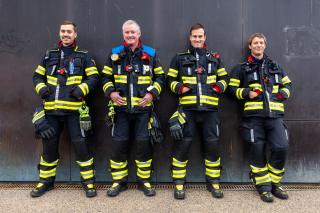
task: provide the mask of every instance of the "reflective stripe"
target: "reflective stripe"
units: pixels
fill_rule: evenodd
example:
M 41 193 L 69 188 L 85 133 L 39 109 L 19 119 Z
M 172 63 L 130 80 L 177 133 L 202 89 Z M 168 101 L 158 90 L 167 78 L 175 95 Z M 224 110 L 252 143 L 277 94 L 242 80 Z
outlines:
M 206 84 L 211 84 L 216 83 L 216 75 L 210 75 L 212 76 L 207 76 L 207 80 Z
M 230 79 L 229 85 L 232 86 L 239 87 L 240 85 L 240 80 L 239 79 L 231 78 Z
M 154 68 L 154 73 L 157 75 L 164 74 L 164 72 L 161 66 L 160 67 Z
M 255 84 L 251 84 L 248 86 L 254 90 L 258 90 L 263 91 L 262 86 L 262 85 L 258 83 L 253 83 Z
M 103 91 L 106 92 L 106 90 L 110 87 L 114 87 L 113 83 L 112 82 L 108 82 L 104 84 L 103 87 Z
M 47 75 L 47 83 L 53 85 L 53 86 L 57 86 L 57 80 L 59 80 L 55 77 Z
M 112 74 L 113 69 L 112 68 L 108 66 L 104 66 L 103 71 L 102 69 L 102 73 L 109 75 L 113 75 Z
M 87 179 L 93 178 L 94 176 L 94 170 L 90 170 L 86 171 L 80 171 L 80 175 L 81 173 L 82 178 L 86 180 Z
M 112 178 L 114 180 L 119 180 L 127 176 L 128 176 L 128 170 L 123 170 L 125 171 L 111 172 Z
M 35 114 L 32 120 L 33 125 L 37 120 L 38 120 L 44 117 L 45 115 L 45 113 L 43 109 L 42 111 L 41 111 L 37 113 L 36 112 L 36 116 Z
M 217 82 L 219 82 L 222 83 L 224 88 L 223 87 L 223 91 L 225 91 L 228 85 L 227 84 L 225 80 L 221 80 Z
M 37 73 L 41 75 L 45 75 L 45 72 L 46 70 L 43 66 L 39 65 L 38 66 L 35 71 Z
M 272 173 L 279 174 L 284 173 L 285 169 L 284 168 L 280 170 L 278 169 L 276 169 L 269 164 L 267 165 L 270 172 L 271 171 Z
M 261 177 L 254 177 L 256 183 L 254 184 L 259 185 L 264 183 L 268 183 L 271 182 L 271 178 L 270 178 L 269 174 L 267 174 Z
M 273 85 L 272 93 L 277 94 L 279 91 L 279 85 Z
M 89 166 L 93 165 L 94 159 L 95 158 L 92 158 L 87 161 L 82 162 L 78 161 L 75 161 L 79 164 L 78 165 L 82 167 Z
M 46 162 L 41 155 L 40 164 L 40 165 L 45 166 L 57 166 L 59 159 L 55 160 L 57 161 L 50 162 Z
M 215 177 L 220 177 L 220 169 L 210 169 L 206 167 L 206 175 L 210 177 L 217 178 Z
M 43 88 L 46 87 L 46 84 L 44 83 L 38 83 L 35 88 L 36 91 L 39 95 L 39 91 Z
M 137 170 L 137 176 L 141 178 L 150 178 L 151 174 L 151 170 L 149 170 L 145 171 L 140 169 L 139 167 Z
M 170 88 L 172 92 L 175 92 L 175 89 L 176 85 L 180 82 L 174 81 L 170 84 Z
M 123 105 L 121 105 L 122 106 L 128 105 L 127 104 L 127 98 L 126 97 L 122 97 L 125 102 Z M 115 102 L 113 102 L 113 105 L 116 106 L 120 106 L 120 105 L 119 105 Z
M 50 170 L 41 170 L 40 168 L 39 172 L 40 174 L 38 175 L 42 178 L 45 178 L 52 177 L 56 175 L 56 168 L 54 168 Z
M 127 167 L 127 163 L 128 165 L 127 161 L 123 162 L 116 162 L 112 160 L 110 160 L 110 167 L 114 169 L 121 169 Z
M 197 84 L 197 80 L 196 77 L 192 77 L 182 76 L 182 80 L 184 84 Z
M 258 174 L 256 173 L 260 173 L 263 172 L 268 171 L 268 167 L 266 166 L 262 168 L 256 167 L 252 165 L 250 165 L 251 169 L 252 172 Z
M 151 84 L 151 77 L 149 76 L 138 76 L 138 80 L 137 84 Z
M 244 106 L 244 111 L 250 110 L 254 110 L 263 109 L 263 102 L 246 102 Z
M 241 100 L 242 99 L 244 99 L 243 94 L 244 88 L 238 88 L 236 91 L 236 97 Z
M 114 75 L 115 83 L 127 83 L 127 76 L 125 75 Z
M 209 167 L 215 167 L 220 166 L 220 157 L 217 161 L 213 162 L 206 159 L 205 160 L 205 165 Z
M 170 68 L 167 75 L 172 77 L 176 78 L 178 74 L 178 70 L 177 70 Z
M 182 104 L 196 104 L 197 100 L 197 97 L 195 96 L 186 96 L 179 98 L 179 103 Z
M 151 167 L 151 165 L 152 159 L 149 160 L 144 162 L 142 161 L 135 160 L 136 164 L 138 168 L 146 168 Z
M 289 89 L 285 88 L 281 88 L 282 91 L 286 93 L 288 97 L 290 97 L 290 93 Z
M 131 100 L 131 105 L 134 106 L 138 106 L 140 101 L 142 98 L 134 97 L 132 97 Z M 151 103 L 149 103 L 145 106 L 151 106 L 152 105 L 152 101 Z
M 162 90 L 160 84 L 158 82 L 154 82 L 154 84 L 153 85 L 156 90 L 157 90 L 158 94 L 160 94 Z
M 79 84 L 80 84 L 82 80 L 82 76 L 70 76 L 72 77 L 68 77 L 66 83 L 66 85 Z
M 272 173 L 269 173 L 269 175 L 271 179 L 272 183 L 279 183 L 281 181 L 282 177 L 283 176 L 278 176 Z
M 60 109 L 77 110 L 82 106 L 82 102 L 71 102 L 67 101 L 55 100 L 56 101 L 45 102 L 44 105 L 44 109 L 47 110 Z
M 253 144 L 255 142 L 254 137 L 254 129 L 250 129 L 250 139 Z
M 269 105 L 270 109 L 273 110 L 280 111 L 284 112 L 284 104 L 282 103 L 274 102 L 270 102 Z
M 182 168 L 186 167 L 186 166 L 188 162 L 188 160 L 184 161 L 178 161 L 177 159 L 173 158 L 172 161 L 172 165 L 177 167 Z
M 79 84 L 78 86 L 81 90 L 83 94 L 83 95 L 87 95 L 89 92 L 89 88 L 87 84 L 88 83 L 81 83 L 83 84 Z
M 94 66 L 90 67 L 89 67 L 85 69 L 86 75 L 89 76 L 95 74 L 99 75 L 97 74 L 99 74 L 97 68 Z
M 208 104 L 211 105 L 218 106 L 218 100 L 220 100 L 216 97 L 214 97 L 202 95 L 200 97 L 200 103 Z
M 186 175 L 186 169 L 182 170 L 172 170 L 172 177 L 175 178 L 184 178 Z
M 291 81 L 288 76 L 286 76 L 282 78 L 282 81 L 283 85 L 290 83 L 291 83 Z
M 227 73 L 225 69 L 226 68 L 221 68 L 217 70 L 217 72 L 218 76 L 222 76 L 227 75 Z

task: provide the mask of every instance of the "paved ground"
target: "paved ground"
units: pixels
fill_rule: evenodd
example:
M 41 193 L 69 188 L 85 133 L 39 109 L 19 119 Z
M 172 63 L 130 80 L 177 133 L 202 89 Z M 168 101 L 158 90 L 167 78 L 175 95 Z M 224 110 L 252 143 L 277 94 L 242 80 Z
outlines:
M 106 189 L 98 190 L 98 196 L 90 199 L 86 198 L 83 191 L 79 189 L 56 189 L 39 198 L 31 198 L 29 194 L 30 189 L 0 189 L 0 212 L 81 212 L 160 212 L 253 212 L 279 212 L 284 213 L 288 212 L 292 213 L 297 212 L 320 212 L 320 190 L 294 190 L 289 191 L 290 199 L 285 201 L 277 199 L 272 204 L 261 202 L 255 191 L 237 191 L 227 190 L 224 192 L 225 196 L 223 199 L 214 199 L 209 192 L 203 189 L 187 189 L 187 199 L 181 201 L 173 199 L 172 190 L 166 189 L 158 189 L 156 197 L 147 198 L 139 191 L 135 189 L 130 189 L 122 193 L 117 198 L 112 198 L 106 197 Z

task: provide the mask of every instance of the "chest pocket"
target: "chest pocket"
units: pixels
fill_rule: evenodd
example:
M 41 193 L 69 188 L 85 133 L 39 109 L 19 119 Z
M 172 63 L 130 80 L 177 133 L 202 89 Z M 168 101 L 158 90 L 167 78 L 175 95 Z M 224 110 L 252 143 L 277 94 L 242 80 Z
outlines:
M 270 75 L 270 80 L 271 78 L 272 83 L 277 85 L 282 84 L 281 71 L 277 65 L 275 64 L 271 64 L 271 65 L 268 71 L 269 71 Z
M 83 66 L 82 59 L 80 58 L 74 58 L 72 63 L 72 61 L 69 62 L 68 69 L 70 75 L 82 75 L 83 73 Z
M 244 65 L 245 75 L 246 73 L 246 78 L 249 84 L 251 83 L 258 82 L 259 82 L 259 78 L 258 74 L 259 66 L 257 65 L 253 65 L 252 67 L 248 65 L 246 65 L 245 67 Z
M 212 54 L 208 54 L 206 55 L 207 67 L 207 74 L 210 75 L 214 75 L 212 74 L 216 75 L 217 73 L 216 74 L 218 64 L 218 60 L 211 55 Z
M 47 74 L 52 75 L 54 74 L 55 70 L 59 68 L 59 58 L 55 57 L 50 57 L 48 60 L 47 65 L 47 69 L 46 67 L 47 73 Z
M 196 58 L 194 56 L 191 55 L 183 57 L 180 63 L 181 63 L 182 71 L 182 75 L 187 76 L 192 76 L 194 72 L 196 62 Z

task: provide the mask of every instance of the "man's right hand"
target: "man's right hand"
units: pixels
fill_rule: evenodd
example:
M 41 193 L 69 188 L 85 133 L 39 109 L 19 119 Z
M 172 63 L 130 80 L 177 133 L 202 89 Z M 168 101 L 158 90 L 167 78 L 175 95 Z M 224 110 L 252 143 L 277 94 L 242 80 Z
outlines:
M 49 97 L 50 95 L 50 91 L 48 86 L 45 87 L 40 90 L 39 94 L 41 98 L 41 99 L 45 99 Z
M 192 89 L 186 86 L 185 85 L 182 89 L 181 93 L 183 94 L 190 91 Z
M 259 95 L 259 94 L 253 91 L 249 91 L 249 95 L 248 95 L 250 99 L 253 99 Z
M 111 92 L 110 97 L 112 101 L 118 105 L 123 105 L 127 102 L 123 99 L 124 98 L 120 96 L 119 92 L 115 91 L 113 92 Z

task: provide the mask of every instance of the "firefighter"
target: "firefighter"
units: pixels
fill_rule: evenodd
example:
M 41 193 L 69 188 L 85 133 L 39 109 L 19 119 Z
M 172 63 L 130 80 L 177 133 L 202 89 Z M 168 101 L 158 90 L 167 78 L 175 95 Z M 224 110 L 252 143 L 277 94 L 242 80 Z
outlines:
M 178 109 L 169 120 L 170 130 L 175 140 L 173 148 L 172 165 L 172 175 L 175 187 L 173 196 L 177 199 L 185 199 L 185 189 L 186 169 L 188 161 L 188 155 L 196 127 L 199 126 L 203 137 L 204 155 L 204 159 L 206 174 L 207 188 L 215 198 L 223 198 L 223 192 L 221 191 L 219 182 L 221 169 L 220 160 L 220 150 L 219 146 L 220 124 L 218 113 L 218 106 L 219 98 L 226 89 L 228 84 L 228 75 L 218 53 L 208 50 L 205 43 L 206 39 L 205 28 L 200 24 L 196 24 L 191 27 L 189 35 L 190 43 L 190 47 L 186 52 L 177 54 L 172 60 L 169 71 L 167 75 L 168 85 L 173 93 L 179 95 L 179 105 Z
M 115 114 L 114 123 L 112 131 L 112 152 L 110 162 L 110 168 L 113 181 L 113 184 L 107 192 L 107 196 L 113 197 L 118 195 L 122 191 L 127 190 L 128 168 L 128 146 L 135 147 L 135 162 L 137 169 L 137 178 L 139 190 L 143 191 L 145 196 L 155 196 L 155 191 L 150 183 L 153 151 L 151 146 L 148 125 L 153 106 L 153 101 L 158 99 L 164 85 L 165 75 L 163 70 L 159 62 L 155 49 L 143 44 L 140 39 L 141 33 L 139 24 L 132 20 L 126 20 L 122 27 L 124 43 L 112 49 L 111 53 L 108 57 L 102 73 L 102 78 L 103 90 L 107 99 L 111 100 Z M 134 140 L 130 140 L 130 128 L 134 136 Z
M 243 117 L 240 130 L 243 138 L 250 146 L 250 151 L 249 158 L 251 171 L 250 172 L 250 178 L 253 182 L 262 200 L 266 202 L 273 202 L 273 195 L 281 199 L 288 199 L 288 194 L 282 187 L 280 183 L 285 171 L 284 167 L 288 150 L 288 132 L 287 127 L 283 120 L 284 112 L 284 101 L 290 97 L 291 93 L 291 81 L 285 72 L 276 61 L 272 60 L 265 54 L 265 50 L 267 43 L 266 37 L 261 33 L 253 33 L 248 40 L 249 47 L 251 54 L 248 56 L 246 61 L 236 66 L 232 72 L 229 85 L 230 90 L 234 96 L 244 104 L 243 111 Z M 270 150 L 270 155 L 266 158 L 266 145 Z
M 99 75 L 94 61 L 87 51 L 79 49 L 76 43 L 77 31 L 76 24 L 70 21 L 64 21 L 60 26 L 60 40 L 56 48 L 48 50 L 33 74 L 33 82 L 37 93 L 43 101 L 43 108 L 35 112 L 33 120 L 37 131 L 42 138 L 43 144 L 43 151 L 40 162 L 38 166 L 40 180 L 37 186 L 31 192 L 31 197 L 39 197 L 49 190 L 53 189 L 59 157 L 58 149 L 59 145 L 59 139 L 64 126 L 67 127 L 71 142 L 75 149 L 77 163 L 80 167 L 81 182 L 85 191 L 87 197 L 93 197 L 97 195 L 94 185 L 94 178 L 95 174 L 94 167 L 94 159 L 89 152 L 86 140 L 85 135 L 91 128 L 90 116 L 84 99 L 96 86 Z

